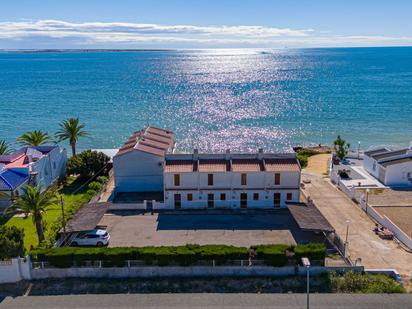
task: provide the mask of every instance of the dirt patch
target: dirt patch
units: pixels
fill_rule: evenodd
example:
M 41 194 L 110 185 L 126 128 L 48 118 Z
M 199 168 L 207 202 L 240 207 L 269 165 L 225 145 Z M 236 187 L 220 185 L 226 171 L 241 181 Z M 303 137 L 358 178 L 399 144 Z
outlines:
M 305 171 L 319 175 L 323 175 L 327 174 L 328 170 L 328 161 L 330 157 L 330 154 L 317 154 L 319 155 L 310 156 L 308 159 L 308 165 L 305 170 Z

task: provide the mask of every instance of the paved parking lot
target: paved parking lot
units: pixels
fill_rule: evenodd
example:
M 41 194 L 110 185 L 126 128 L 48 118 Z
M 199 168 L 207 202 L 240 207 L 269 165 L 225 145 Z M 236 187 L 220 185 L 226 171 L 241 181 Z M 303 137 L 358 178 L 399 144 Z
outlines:
M 311 241 L 322 241 L 323 237 L 309 232 L 302 232 L 295 223 L 288 210 L 274 212 L 260 213 L 229 214 L 191 213 L 156 213 L 152 215 L 148 213 L 111 213 L 104 216 L 100 224 L 106 225 L 111 236 L 110 247 L 131 246 L 150 246 L 197 244 L 222 244 L 238 246 L 249 246 L 259 244 L 286 244 L 305 243 Z

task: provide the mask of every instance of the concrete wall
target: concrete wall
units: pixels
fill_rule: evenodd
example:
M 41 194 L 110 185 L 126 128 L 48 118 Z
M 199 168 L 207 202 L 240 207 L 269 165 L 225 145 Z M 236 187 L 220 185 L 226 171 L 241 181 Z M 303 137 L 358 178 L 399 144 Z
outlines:
M 134 150 L 130 152 L 113 158 L 113 164 L 115 183 L 115 192 L 143 192 L 147 191 L 154 192 L 163 190 L 163 164 L 164 158 L 140 151 Z
M 0 261 L 0 283 L 12 283 L 17 282 L 24 279 L 31 280 L 31 265 L 30 258 L 26 256 L 26 259 L 18 258 L 14 258 L 10 260 Z
M 215 267 L 211 266 L 171 267 L 146 266 L 144 267 L 125 267 L 121 268 L 117 267 L 109 268 L 91 268 L 87 267 L 81 268 L 41 268 L 32 270 L 32 279 L 62 278 L 78 277 L 83 278 L 136 278 L 141 277 L 145 278 L 156 277 L 202 277 L 209 276 L 213 277 L 226 276 L 240 277 L 245 276 L 269 276 L 280 277 L 297 275 L 306 276 L 306 268 L 290 266 L 282 267 L 258 266 L 219 266 Z M 340 271 L 342 272 L 350 270 L 355 271 L 363 271 L 363 267 L 347 267 L 330 268 L 318 266 L 314 266 L 310 268 L 311 275 L 317 275 L 325 273 L 329 271 Z

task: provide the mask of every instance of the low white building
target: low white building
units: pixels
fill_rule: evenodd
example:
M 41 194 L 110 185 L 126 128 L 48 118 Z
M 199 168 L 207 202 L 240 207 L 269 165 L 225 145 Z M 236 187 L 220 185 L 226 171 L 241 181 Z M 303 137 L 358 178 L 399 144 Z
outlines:
M 148 127 L 140 131 L 133 133 L 113 158 L 113 164 L 115 183 L 115 193 L 134 192 L 157 192 L 163 190 L 163 166 L 165 154 L 173 152 L 175 144 L 174 134 L 169 130 L 161 129 L 153 127 Z
M 387 186 L 394 187 L 412 187 L 412 142 L 409 148 L 393 150 L 386 148 L 373 149 L 364 153 L 363 165 L 365 170 L 380 181 L 382 183 Z
M 301 169 L 295 153 L 287 154 L 265 153 L 261 150 L 257 153 L 251 153 L 233 154 L 228 151 L 224 154 L 200 154 L 196 151 L 192 154 L 170 154 L 165 156 L 164 175 L 164 207 L 170 209 L 178 209 L 182 208 L 193 209 L 218 208 L 281 208 L 286 207 L 286 202 L 299 202 Z

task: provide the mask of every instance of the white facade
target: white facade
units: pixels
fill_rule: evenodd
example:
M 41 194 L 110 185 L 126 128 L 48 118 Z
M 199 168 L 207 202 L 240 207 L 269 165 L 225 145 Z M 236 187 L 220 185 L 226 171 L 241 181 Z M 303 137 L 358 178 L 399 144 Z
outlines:
M 410 148 L 395 150 L 391 150 L 384 148 L 365 152 L 363 163 L 365 170 L 380 181 L 382 183 L 387 186 L 394 187 L 412 187 L 412 145 Z
M 135 132 L 129 139 L 120 149 L 117 154 L 113 157 L 113 164 L 115 183 L 115 193 L 130 192 L 161 192 L 163 189 L 163 166 L 165 154 L 173 151 L 175 142 L 174 135 L 171 131 L 152 127 L 148 127 L 143 130 Z
M 239 208 L 286 208 L 286 202 L 299 202 L 300 192 L 300 166 L 294 154 L 261 154 L 214 154 L 170 155 L 166 156 L 164 179 L 164 200 L 165 208 L 172 209 Z M 268 164 L 269 161 L 276 161 L 275 164 Z

